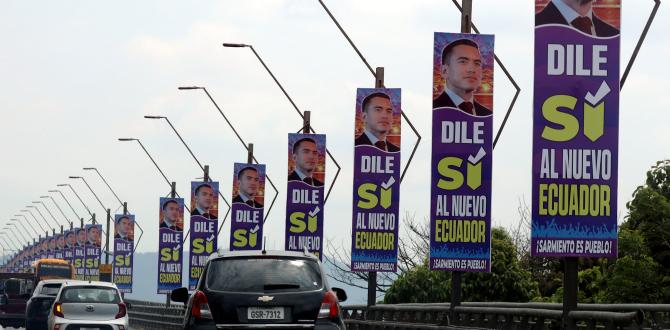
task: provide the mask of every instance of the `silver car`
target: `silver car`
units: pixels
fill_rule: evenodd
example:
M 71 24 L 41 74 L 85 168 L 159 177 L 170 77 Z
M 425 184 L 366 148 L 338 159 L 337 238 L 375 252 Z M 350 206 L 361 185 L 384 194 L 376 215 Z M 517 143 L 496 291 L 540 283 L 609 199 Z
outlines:
M 115 284 L 106 282 L 88 281 L 76 281 L 63 284 L 55 300 L 49 316 L 48 325 L 48 330 L 128 330 L 128 319 L 127 308 Z

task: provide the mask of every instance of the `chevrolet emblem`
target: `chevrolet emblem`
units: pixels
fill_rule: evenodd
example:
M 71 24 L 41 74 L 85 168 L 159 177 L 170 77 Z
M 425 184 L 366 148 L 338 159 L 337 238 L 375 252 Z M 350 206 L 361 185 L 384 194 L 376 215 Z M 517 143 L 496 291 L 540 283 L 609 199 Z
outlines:
M 258 301 L 265 302 L 266 302 L 266 303 L 271 301 L 275 298 L 272 296 L 260 296 L 259 298 L 258 296 Z

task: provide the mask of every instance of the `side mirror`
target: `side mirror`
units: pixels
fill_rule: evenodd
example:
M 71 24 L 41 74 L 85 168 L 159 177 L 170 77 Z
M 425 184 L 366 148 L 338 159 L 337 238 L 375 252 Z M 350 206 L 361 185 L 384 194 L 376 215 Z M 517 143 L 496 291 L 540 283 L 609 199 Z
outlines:
M 333 287 L 332 290 L 333 291 L 334 291 L 339 301 L 339 302 L 343 302 L 347 300 L 347 296 L 346 291 L 340 288 Z
M 170 299 L 175 302 L 181 302 L 185 304 L 186 304 L 189 298 L 189 296 L 188 289 L 184 287 L 176 289 L 172 291 L 170 295 Z

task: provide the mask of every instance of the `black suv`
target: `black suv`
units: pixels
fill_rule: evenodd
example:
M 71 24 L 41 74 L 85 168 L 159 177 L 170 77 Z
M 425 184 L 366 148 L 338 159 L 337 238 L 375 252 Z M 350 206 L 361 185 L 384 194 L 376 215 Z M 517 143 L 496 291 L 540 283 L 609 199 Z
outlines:
M 346 293 L 341 289 L 329 287 L 319 259 L 310 254 L 284 251 L 236 251 L 234 252 L 217 252 L 210 257 L 200 278 L 195 291 L 189 296 L 187 288 L 180 288 L 172 291 L 171 300 L 186 303 L 186 311 L 183 325 L 185 330 L 198 329 L 254 328 L 271 329 L 275 328 L 288 329 L 345 330 L 339 302 L 346 300 Z

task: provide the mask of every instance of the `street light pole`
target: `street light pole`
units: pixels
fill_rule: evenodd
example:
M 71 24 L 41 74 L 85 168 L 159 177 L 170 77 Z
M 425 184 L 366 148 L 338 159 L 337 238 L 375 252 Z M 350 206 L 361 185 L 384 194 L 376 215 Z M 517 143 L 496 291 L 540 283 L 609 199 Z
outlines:
M 205 87 L 193 86 L 187 87 L 178 87 L 179 90 L 203 90 L 210 100 L 214 105 L 234 133 L 245 149 L 249 153 L 249 145 L 245 142 L 237 131 L 210 94 Z M 262 222 L 265 223 L 272 209 L 278 195 L 278 191 L 272 180 L 266 172 L 266 178 L 275 192 L 275 196 L 274 196 L 266 214 Z M 258 163 L 258 162 L 254 155 L 252 159 Z
M 54 193 L 58 193 L 60 194 L 62 198 L 70 208 L 75 215 L 77 220 L 81 218 L 68 200 L 62 192 L 61 190 L 50 190 L 47 192 Z
M 103 209 L 103 210 L 107 210 L 107 209 L 94 191 L 84 178 L 80 176 L 69 176 L 70 179 L 81 179 L 85 184 L 96 199 Z
M 27 235 L 27 240 L 28 244 L 30 244 L 30 240 L 32 236 L 30 232 L 27 229 L 19 220 L 14 218 L 15 219 L 10 219 L 9 225 L 10 224 L 11 224 L 15 226 L 19 232 L 23 235 L 23 232 L 17 228 L 19 228 L 19 224 L 21 228 Z
M 94 170 L 99 176 L 118 201 L 123 209 L 123 214 L 127 214 L 128 212 L 126 203 L 122 202 L 118 195 L 116 193 L 111 187 L 107 181 L 102 175 L 98 169 L 94 167 L 87 167 L 82 170 Z M 137 221 L 135 224 L 138 228 L 140 230 L 140 234 L 134 246 L 133 251 L 136 249 L 140 242 L 143 235 L 143 229 Z M 109 239 L 109 235 L 106 236 L 107 242 Z M 109 223 L 107 230 L 109 233 Z M 108 242 L 105 243 L 108 244 Z
M 6 232 L 2 232 L 3 235 L 5 235 L 5 240 L 14 250 L 18 251 L 19 249 L 17 246 L 15 240 L 14 242 L 14 237 L 7 233 L 6 230 L 8 230 L 10 229 L 6 227 L 2 229 Z M 20 246 L 19 244 L 18 246 Z
M 13 216 L 22 217 L 24 218 L 26 223 L 28 223 L 28 224 L 35 234 L 35 235 L 39 235 L 39 231 L 34 228 L 36 227 L 34 227 L 26 216 L 22 214 L 16 214 Z
M 33 233 L 35 236 L 39 235 L 39 232 L 35 230 L 31 225 L 30 227 L 31 231 L 28 230 L 28 226 L 25 225 L 23 220 L 22 222 L 21 219 L 17 218 L 15 218 L 10 220 L 10 221 L 14 221 L 20 224 L 29 235 L 29 236 L 33 236 Z M 23 216 L 19 214 L 14 216 Z
M 103 232 L 106 236 L 104 251 L 105 255 L 105 263 L 108 264 L 109 262 L 109 234 L 110 234 L 109 230 L 110 224 L 111 210 L 105 207 L 105 206 L 91 187 L 83 177 L 79 176 L 69 176 L 70 179 L 81 179 L 85 184 L 105 211 L 107 215 L 106 224 L 106 228 Z M 95 217 L 92 223 L 95 224 Z
M 31 203 L 38 204 L 42 204 L 43 206 L 47 211 L 50 215 L 53 220 L 56 224 L 56 227 L 60 226 L 60 225 L 53 215 L 48 209 L 44 203 L 40 201 L 34 201 Z M 40 212 L 38 207 L 35 207 L 35 208 L 42 217 L 44 217 L 41 212 Z M 52 230 L 55 227 L 51 227 Z
M 17 231 L 14 233 L 19 233 L 19 236 L 17 236 L 17 239 L 20 235 L 20 238 L 24 240 L 26 242 L 30 242 L 30 239 L 29 239 L 24 235 L 16 224 L 15 222 L 11 222 L 11 221 L 7 223 L 7 227 L 11 226 Z
M 178 137 L 202 171 L 205 171 L 205 168 L 195 155 L 182 137 L 168 118 L 164 116 L 151 116 L 147 115 L 143 118 L 150 119 L 165 119 L 174 132 Z M 231 209 L 231 205 L 228 201 L 223 195 L 220 190 L 218 192 L 220 197 L 222 198 L 228 207 L 227 211 L 223 218 L 222 222 L 220 226 L 221 228 L 224 224 Z M 214 181 L 210 176 L 208 181 Z
M 57 184 L 57 187 L 65 187 L 65 186 L 69 187 L 74 194 L 80 202 L 84 207 L 89 214 L 89 216 L 93 217 L 93 214 L 75 190 L 70 184 Z M 82 218 L 80 217 L 79 217 L 80 219 Z
M 60 207 L 52 196 L 48 195 L 46 196 L 40 196 L 40 198 L 47 199 L 51 199 L 54 204 L 59 211 L 66 220 L 67 223 L 71 223 L 72 221 L 68 218 Z
M 21 210 L 30 214 L 40 226 L 41 229 L 48 233 L 48 229 L 52 228 L 50 226 L 44 217 L 40 214 L 46 225 L 46 227 L 45 229 L 39 221 L 38 218 L 34 216 L 34 214 L 28 209 L 32 208 L 36 208 L 36 207 L 32 205 L 28 205 L 26 210 Z

